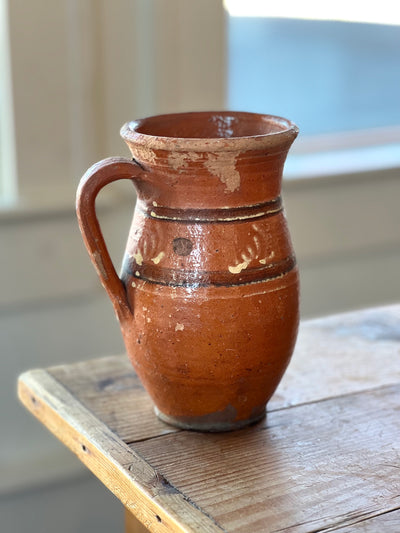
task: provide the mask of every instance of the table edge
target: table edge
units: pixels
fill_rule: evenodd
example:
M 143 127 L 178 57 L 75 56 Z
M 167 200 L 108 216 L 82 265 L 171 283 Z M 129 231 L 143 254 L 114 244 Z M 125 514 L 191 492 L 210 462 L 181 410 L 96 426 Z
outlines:
M 210 516 L 203 511 L 192 501 L 172 485 L 141 456 L 125 443 L 81 403 L 59 382 L 45 370 L 36 369 L 22 373 L 18 380 L 18 396 L 23 405 L 52 433 L 77 456 L 80 460 L 122 503 L 133 514 L 147 527 L 153 531 L 170 531 L 220 533 L 225 530 Z M 105 441 L 112 442 L 112 447 L 107 449 L 104 445 Z

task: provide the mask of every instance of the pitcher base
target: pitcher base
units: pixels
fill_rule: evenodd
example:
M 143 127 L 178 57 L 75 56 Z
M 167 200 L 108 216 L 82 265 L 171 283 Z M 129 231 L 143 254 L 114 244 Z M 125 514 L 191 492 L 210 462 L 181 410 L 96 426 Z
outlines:
M 164 414 L 156 406 L 154 409 L 155 413 L 159 419 L 168 424 L 176 427 L 182 429 L 203 432 L 226 432 L 236 430 L 255 424 L 261 420 L 266 416 L 266 411 L 265 407 L 248 419 L 236 420 L 218 420 L 220 417 L 213 414 L 196 417 L 184 416 L 186 417 L 176 417 Z

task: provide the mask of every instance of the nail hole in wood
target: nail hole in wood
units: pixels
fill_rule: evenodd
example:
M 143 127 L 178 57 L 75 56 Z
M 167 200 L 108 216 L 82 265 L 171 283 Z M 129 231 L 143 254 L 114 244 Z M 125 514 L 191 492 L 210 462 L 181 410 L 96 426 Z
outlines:
M 156 515 L 156 517 L 157 521 L 161 523 L 162 521 L 161 517 L 158 515 Z
M 83 444 L 81 445 L 82 451 L 86 453 L 88 451 L 86 446 Z

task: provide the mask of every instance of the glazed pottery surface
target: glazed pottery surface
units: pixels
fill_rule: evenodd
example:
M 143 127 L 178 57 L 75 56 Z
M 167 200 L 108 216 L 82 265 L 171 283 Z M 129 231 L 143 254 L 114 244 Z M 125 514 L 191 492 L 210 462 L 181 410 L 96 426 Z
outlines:
M 93 263 L 118 317 L 128 354 L 137 373 L 154 402 L 158 416 L 166 422 L 185 428 L 210 431 L 230 430 L 255 422 L 264 416 L 266 404 L 276 388 L 289 362 L 296 340 L 299 316 L 298 272 L 280 196 L 283 166 L 288 151 L 298 132 L 294 123 L 280 117 L 237 112 L 202 112 L 157 116 L 128 123 L 120 131 L 134 159 L 110 158 L 93 165 L 82 178 L 77 195 L 77 212 L 83 237 Z M 116 273 L 106 247 L 95 212 L 95 198 L 103 186 L 119 179 L 130 179 L 138 194 L 120 278 Z

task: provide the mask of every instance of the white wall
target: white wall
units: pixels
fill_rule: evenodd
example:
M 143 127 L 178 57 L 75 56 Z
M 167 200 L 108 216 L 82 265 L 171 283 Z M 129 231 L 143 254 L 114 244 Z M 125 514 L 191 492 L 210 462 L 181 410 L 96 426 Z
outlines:
M 290 227 L 301 270 L 301 309 L 304 318 L 329 314 L 358 308 L 400 301 L 400 284 L 398 280 L 400 269 L 400 211 L 397 204 L 400 194 L 400 169 L 383 170 L 309 179 L 287 180 L 284 185 L 284 194 Z

